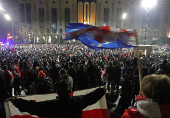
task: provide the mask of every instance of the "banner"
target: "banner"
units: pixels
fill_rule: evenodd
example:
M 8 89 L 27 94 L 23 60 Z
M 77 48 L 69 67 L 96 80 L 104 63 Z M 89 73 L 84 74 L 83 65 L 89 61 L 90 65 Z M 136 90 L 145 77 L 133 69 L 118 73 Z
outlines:
M 106 99 L 104 95 L 99 101 L 92 105 L 90 105 L 84 109 L 83 108 L 82 114 L 82 118 L 108 118 L 108 112 L 106 103 Z M 6 113 L 6 118 L 41 118 L 38 116 L 32 115 L 26 112 L 22 112 L 12 104 L 12 102 L 8 101 L 10 102 L 4 102 L 4 105 Z M 56 98 L 57 94 L 55 93 L 51 94 L 37 95 L 36 95 L 20 97 L 17 98 L 21 98 L 25 100 L 32 100 L 38 102 L 49 100 L 57 99 Z M 91 89 L 88 89 L 80 91 L 76 91 L 71 93 L 71 96 L 74 96 L 85 95 L 97 89 L 95 88 Z

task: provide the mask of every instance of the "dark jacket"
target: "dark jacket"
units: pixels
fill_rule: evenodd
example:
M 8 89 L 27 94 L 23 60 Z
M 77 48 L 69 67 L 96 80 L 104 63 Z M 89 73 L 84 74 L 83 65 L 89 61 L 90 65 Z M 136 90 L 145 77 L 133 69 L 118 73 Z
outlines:
M 31 114 L 32 115 L 38 115 L 39 117 L 56 118 L 81 118 L 82 116 L 82 110 L 88 106 L 89 105 L 91 105 L 95 103 L 100 99 L 102 98 L 102 97 L 105 93 L 104 89 L 100 88 L 99 88 L 93 92 L 90 93 L 86 95 L 80 96 L 74 96 L 72 97 L 70 96 L 66 98 L 62 98 L 58 97 L 54 100 L 52 100 L 40 102 L 29 101 L 21 99 L 17 99 L 12 103 L 22 112 L 27 112 Z
M 53 82 L 55 83 L 59 78 L 59 68 L 55 66 L 53 66 L 52 69 L 49 70 L 50 78 L 52 78 Z
M 96 79 L 97 74 L 97 70 L 95 66 L 96 65 L 91 64 L 87 69 L 87 73 L 90 79 L 91 81 L 91 79 L 96 80 L 97 78 Z
M 76 70 L 72 67 L 70 67 L 67 72 L 68 75 L 72 77 L 75 82 L 76 76 Z
M 118 82 L 120 81 L 121 73 L 121 68 L 119 66 L 115 66 L 115 74 L 114 78 L 115 76 L 115 81 Z
M 108 66 L 106 70 L 106 72 L 109 76 L 108 80 L 109 78 L 109 80 L 113 80 L 115 72 L 115 68 L 112 66 Z
M 81 70 L 81 68 L 77 73 L 77 85 L 79 90 L 86 89 L 88 89 L 89 78 L 85 70 Z

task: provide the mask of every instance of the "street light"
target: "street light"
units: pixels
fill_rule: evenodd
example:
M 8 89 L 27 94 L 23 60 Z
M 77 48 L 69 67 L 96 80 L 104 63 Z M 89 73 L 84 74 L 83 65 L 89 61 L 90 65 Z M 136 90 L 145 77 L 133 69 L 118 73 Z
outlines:
M 120 21 L 120 25 L 119 28 L 122 28 L 122 20 L 126 19 L 127 17 L 127 13 L 123 13 L 123 14 L 119 21 L 118 22 Z
M 151 8 L 155 6 L 157 4 L 157 0 L 143 0 L 142 2 L 142 6 L 145 7 L 146 12 L 145 25 L 145 37 L 144 44 L 146 44 L 147 38 L 147 33 L 149 26 L 150 16 L 150 12 Z
M 146 8 L 150 8 L 154 7 L 157 3 L 157 0 L 143 0 L 142 2 L 142 6 Z
M 125 12 L 122 17 L 122 19 L 126 19 L 127 15 Z
M 0 4 L 0 11 L 4 11 L 4 10 L 1 6 Z
M 4 15 L 7 20 L 10 20 L 10 16 L 7 14 Z

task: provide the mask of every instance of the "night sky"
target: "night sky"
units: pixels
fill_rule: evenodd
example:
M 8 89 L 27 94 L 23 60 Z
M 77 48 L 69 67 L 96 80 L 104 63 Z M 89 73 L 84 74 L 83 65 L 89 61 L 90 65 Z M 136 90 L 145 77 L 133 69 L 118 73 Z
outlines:
M 17 1 L 19 0 L 0 0 L 1 7 L 5 10 L 5 13 L 9 14 L 11 18 L 11 21 L 7 21 L 4 17 L 3 13 L 0 12 L 0 28 L 4 30 L 2 31 L 6 31 L 4 32 L 6 33 L 10 32 L 12 21 L 19 21 L 19 6 Z M 6 35 L 5 33 L 4 35 Z

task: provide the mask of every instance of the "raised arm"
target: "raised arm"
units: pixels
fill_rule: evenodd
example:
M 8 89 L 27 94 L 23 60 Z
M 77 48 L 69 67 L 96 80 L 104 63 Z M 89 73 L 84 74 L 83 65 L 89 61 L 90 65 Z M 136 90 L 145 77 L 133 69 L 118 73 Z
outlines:
M 92 92 L 81 97 L 83 97 L 83 109 L 87 107 L 89 105 L 91 105 L 95 103 L 102 98 L 106 91 L 106 90 L 105 86 L 104 88 L 99 88 Z

